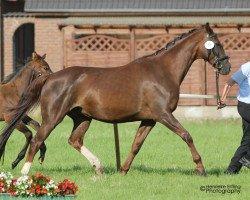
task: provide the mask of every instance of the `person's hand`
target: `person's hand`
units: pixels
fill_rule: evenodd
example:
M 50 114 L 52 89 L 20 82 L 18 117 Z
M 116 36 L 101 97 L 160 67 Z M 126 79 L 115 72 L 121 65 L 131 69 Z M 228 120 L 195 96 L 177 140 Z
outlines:
M 222 108 L 226 107 L 226 105 L 222 100 L 221 102 L 217 104 L 217 110 L 222 109 Z

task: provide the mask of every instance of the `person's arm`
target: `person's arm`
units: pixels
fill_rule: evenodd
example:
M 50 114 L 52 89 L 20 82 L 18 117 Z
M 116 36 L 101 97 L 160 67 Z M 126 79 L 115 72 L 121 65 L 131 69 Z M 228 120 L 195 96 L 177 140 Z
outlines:
M 226 98 L 232 87 L 236 82 L 231 78 L 226 82 L 226 83 L 224 87 L 221 99 L 223 103 L 224 102 L 225 104 Z
M 229 79 L 226 83 L 224 87 L 223 92 L 221 98 L 221 100 L 222 104 L 220 105 L 218 105 L 218 109 L 220 109 L 224 107 L 225 107 L 226 104 L 225 104 L 227 96 L 231 89 L 234 84 L 238 82 L 235 81 L 231 78 L 229 78 Z

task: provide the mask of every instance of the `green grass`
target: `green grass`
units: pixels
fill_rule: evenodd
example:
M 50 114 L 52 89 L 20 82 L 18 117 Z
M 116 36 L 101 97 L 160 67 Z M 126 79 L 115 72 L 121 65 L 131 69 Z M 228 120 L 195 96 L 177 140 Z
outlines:
M 76 198 L 80 200 L 99 199 L 122 199 L 126 200 L 135 199 L 176 199 L 204 199 L 249 199 L 250 191 L 250 171 L 244 167 L 238 176 L 230 176 L 223 173 L 239 143 L 242 135 L 240 121 L 214 121 L 192 122 L 183 122 L 184 127 L 190 132 L 194 140 L 196 146 L 201 156 L 208 175 L 206 178 L 197 176 L 193 172 L 195 165 L 192 160 L 191 154 L 188 147 L 180 138 L 164 127 L 159 124 L 152 130 L 133 163 L 130 170 L 126 176 L 116 172 L 115 149 L 114 144 L 113 129 L 113 125 L 93 121 L 85 137 L 84 142 L 89 149 L 100 159 L 106 173 L 102 177 L 98 177 L 86 159 L 69 145 L 67 141 L 71 131 L 72 125 L 71 121 L 67 118 L 54 130 L 46 141 L 47 149 L 46 159 L 42 167 L 38 162 L 38 153 L 35 159 L 29 175 L 39 172 L 49 176 L 56 181 L 62 180 L 66 178 L 77 183 L 79 190 Z M 24 164 L 24 160 L 13 170 L 11 170 L 11 163 L 16 157 L 24 142 L 24 138 L 19 132 L 14 132 L 6 147 L 5 162 L 1 169 L 11 171 L 15 176 L 19 176 L 21 168 Z M 130 150 L 134 137 L 136 131 L 138 127 L 138 123 L 119 124 L 120 137 L 121 159 L 124 162 Z M 240 194 L 234 193 L 232 194 L 208 193 L 200 191 L 200 187 L 209 185 L 237 185 L 241 186 Z

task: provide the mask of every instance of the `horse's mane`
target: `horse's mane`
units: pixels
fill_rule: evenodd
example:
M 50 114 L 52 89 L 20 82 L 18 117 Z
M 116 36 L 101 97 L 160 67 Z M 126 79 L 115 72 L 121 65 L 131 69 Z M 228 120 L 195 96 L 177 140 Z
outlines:
M 27 67 L 27 63 L 29 63 L 32 59 L 33 58 L 29 57 L 25 60 L 19 61 L 18 62 L 17 66 L 18 64 L 17 70 L 16 70 L 12 73 L 5 77 L 5 79 L 0 83 L 2 84 L 6 84 L 10 82 L 12 80 L 17 76 L 22 73 L 23 70 Z
M 155 56 L 162 52 L 162 51 L 167 50 L 174 46 L 176 43 L 177 42 L 182 39 L 187 37 L 193 33 L 202 29 L 203 28 L 195 28 L 197 29 L 193 29 L 188 32 L 184 33 L 183 33 L 167 43 L 165 46 L 165 47 L 162 48 L 153 53 L 154 54 L 147 55 L 137 59 L 138 60 L 144 59 L 143 60 L 150 57 Z

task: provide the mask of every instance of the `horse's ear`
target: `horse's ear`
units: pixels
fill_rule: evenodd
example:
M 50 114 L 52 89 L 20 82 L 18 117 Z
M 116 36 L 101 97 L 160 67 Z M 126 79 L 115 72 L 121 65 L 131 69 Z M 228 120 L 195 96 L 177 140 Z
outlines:
M 44 60 L 46 58 L 46 54 L 44 54 L 41 58 Z
M 209 27 L 209 23 L 206 23 L 205 26 L 205 28 L 208 34 L 210 35 L 214 33 L 210 26 Z
M 38 54 L 34 51 L 32 54 L 32 60 L 37 60 L 38 58 Z

